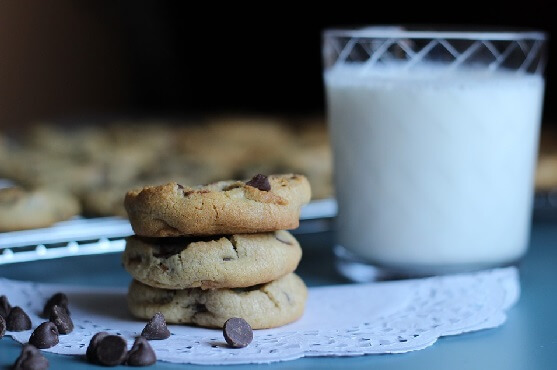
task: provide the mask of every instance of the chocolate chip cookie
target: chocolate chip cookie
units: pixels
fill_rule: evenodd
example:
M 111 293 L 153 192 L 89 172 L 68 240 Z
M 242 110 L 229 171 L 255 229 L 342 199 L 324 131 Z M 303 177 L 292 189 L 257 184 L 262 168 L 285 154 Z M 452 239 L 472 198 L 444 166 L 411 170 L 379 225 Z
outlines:
M 143 238 L 135 236 L 128 238 L 122 258 L 124 266 L 133 278 L 149 286 L 167 289 L 202 288 L 228 288 L 245 287 L 268 282 L 281 277 L 295 270 L 302 256 L 302 250 L 294 237 L 285 230 L 267 233 L 185 238 Z
M 222 181 L 198 187 L 183 186 L 174 182 L 158 186 L 149 186 L 142 189 L 129 191 L 126 195 L 124 204 L 135 234 L 150 237 L 169 237 L 189 235 L 205 235 L 251 233 L 290 229 L 298 228 L 300 210 L 303 205 L 309 202 L 311 195 L 310 184 L 305 176 L 293 174 L 267 176 L 265 181 L 256 178 L 246 181 Z
M 258 329 L 278 327 L 297 320 L 303 313 L 307 296 L 307 288 L 301 279 L 293 272 L 279 279 L 266 284 L 253 286 L 248 288 L 203 290 L 199 288 L 179 290 L 167 290 L 150 287 L 134 280 L 128 291 L 128 306 L 134 316 L 144 319 L 149 319 L 157 312 L 161 312 L 169 323 L 175 323 L 194 324 L 200 326 L 221 328 L 228 319 L 234 317 L 240 317 L 246 320 L 253 329 Z

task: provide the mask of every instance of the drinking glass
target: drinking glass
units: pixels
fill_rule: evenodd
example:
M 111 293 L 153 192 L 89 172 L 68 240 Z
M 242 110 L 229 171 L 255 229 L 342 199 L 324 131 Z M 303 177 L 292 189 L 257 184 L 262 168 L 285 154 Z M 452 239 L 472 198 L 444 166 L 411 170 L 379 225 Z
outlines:
M 322 45 L 328 122 L 334 158 L 334 179 L 338 209 L 335 252 L 337 267 L 342 274 L 356 281 L 367 281 L 388 276 L 420 276 L 460 272 L 515 264 L 527 252 L 532 212 L 534 176 L 544 92 L 545 33 L 537 31 L 428 30 L 402 27 L 384 28 L 372 27 L 352 30 L 330 29 L 324 31 Z

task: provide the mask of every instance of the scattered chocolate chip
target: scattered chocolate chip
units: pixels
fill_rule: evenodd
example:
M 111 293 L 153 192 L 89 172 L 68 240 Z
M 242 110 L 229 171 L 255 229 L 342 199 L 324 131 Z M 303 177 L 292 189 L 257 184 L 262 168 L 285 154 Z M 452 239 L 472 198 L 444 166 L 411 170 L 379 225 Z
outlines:
M 29 343 L 40 349 L 44 349 L 52 347 L 59 343 L 59 333 L 57 328 L 55 324 L 51 322 L 43 322 L 34 330 L 29 339 Z
M 51 322 L 55 324 L 60 334 L 67 334 L 73 331 L 74 327 L 73 322 L 71 318 L 68 314 L 65 307 L 54 305 L 51 310 L 51 313 L 49 319 Z
M 48 318 L 50 317 L 50 312 L 53 306 L 57 305 L 65 308 L 68 315 L 71 315 L 70 311 L 68 307 L 68 301 L 69 303 L 67 296 L 63 293 L 60 292 L 55 294 L 49 298 L 45 305 L 42 313 L 43 317 Z
M 117 335 L 108 335 L 101 339 L 97 346 L 96 351 L 96 357 L 99 364 L 106 366 L 116 366 L 124 363 L 127 357 L 127 343 L 125 339 Z
M 167 327 L 165 319 L 163 313 L 157 312 L 150 320 L 146 325 L 141 334 L 144 338 L 151 340 L 159 340 L 166 339 L 170 336 L 170 332 Z
M 91 339 L 86 351 L 86 357 L 87 361 L 94 364 L 98 363 L 97 353 L 96 353 L 99 342 L 105 337 L 109 335 L 109 333 L 105 332 L 98 332 Z
M 127 364 L 131 366 L 148 366 L 153 364 L 157 361 L 155 352 L 154 351 L 145 337 L 139 335 L 135 340 L 133 345 L 131 349 L 128 354 Z
M 9 314 L 6 320 L 6 329 L 9 331 L 16 331 L 16 332 L 28 330 L 32 328 L 32 324 L 29 317 L 21 307 L 16 306 L 11 309 Z
M 12 307 L 11 306 L 6 296 L 5 295 L 1 295 L 3 296 L 0 296 L 0 317 L 2 317 L 6 320 L 8 316 Z
M 178 189 L 183 190 L 184 188 L 184 186 L 180 184 L 177 184 Z
M 6 329 L 6 323 L 3 317 L 1 315 L 0 318 L 0 339 L 4 336 Z
M 246 185 L 254 187 L 262 191 L 267 191 L 271 190 L 271 186 L 266 175 L 258 174 L 257 175 L 247 182 L 246 181 Z
M 230 346 L 236 348 L 240 348 L 245 347 L 250 344 L 253 339 L 253 332 L 251 327 L 244 319 L 240 318 L 229 318 L 225 323 L 223 327 L 223 334 L 226 341 Z
M 36 347 L 28 343 L 23 345 L 22 350 L 19 356 L 11 369 L 15 370 L 43 370 L 48 369 L 49 365 L 48 361 Z

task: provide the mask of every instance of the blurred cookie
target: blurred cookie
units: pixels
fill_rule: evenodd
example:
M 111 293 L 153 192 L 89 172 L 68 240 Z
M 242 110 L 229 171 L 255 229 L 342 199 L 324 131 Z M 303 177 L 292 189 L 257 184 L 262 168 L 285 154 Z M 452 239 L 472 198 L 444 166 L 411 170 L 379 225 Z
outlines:
M 557 188 L 557 153 L 552 155 L 548 154 L 540 154 L 537 162 L 537 166 L 535 176 L 535 185 L 536 189 L 541 191 L 553 189 Z
M 333 164 L 331 148 L 327 145 L 300 145 L 295 148 L 291 148 L 289 156 L 284 160 L 284 164 L 291 172 L 300 173 L 306 176 L 312 187 L 312 199 L 322 199 L 334 196 L 332 171 Z
M 253 329 L 258 329 L 278 327 L 297 320 L 303 313 L 307 296 L 307 289 L 303 281 L 293 272 L 281 278 L 269 283 L 246 288 L 228 289 L 214 289 L 204 290 L 200 289 L 168 290 L 150 287 L 134 280 L 131 284 L 128 293 L 128 307 L 133 315 L 142 319 L 150 319 L 156 312 L 161 312 L 168 323 L 175 323 L 194 324 L 199 326 L 221 328 L 230 317 L 240 317 L 246 320 Z
M 102 169 L 99 164 L 88 161 L 76 160 L 72 158 L 56 154 L 48 154 L 32 149 L 18 149 L 11 152 L 11 158 L 10 162 L 2 166 L 2 175 L 7 177 L 26 187 L 33 188 L 46 188 L 64 192 L 70 192 L 73 194 L 79 194 L 90 189 L 103 185 L 103 174 Z
M 535 184 L 536 190 L 544 191 L 557 188 L 557 130 L 543 129 L 540 137 L 539 154 L 537 160 L 537 164 L 535 176 Z
M 124 206 L 124 199 L 126 192 L 132 188 L 128 186 L 116 185 L 112 185 L 94 189 L 81 195 L 80 199 L 81 199 L 84 215 L 89 217 L 102 216 L 119 216 L 127 219 L 127 213 Z
M 205 235 L 251 233 L 290 229 L 298 227 L 300 210 L 303 205 L 309 202 L 311 195 L 310 186 L 305 176 L 292 174 L 263 176 L 261 185 L 254 179 L 247 181 L 222 181 L 203 186 L 189 187 L 174 183 L 158 186 L 149 186 L 142 189 L 128 192 L 125 198 L 125 206 L 134 232 L 139 236 L 160 237 L 191 235 Z
M 202 288 L 201 289 L 246 287 L 269 282 L 294 271 L 301 259 L 302 251 L 296 239 L 286 231 L 278 231 L 269 233 L 248 234 L 208 237 L 180 238 L 142 238 L 135 236 L 128 238 L 125 250 L 122 257 L 123 265 L 133 278 L 149 286 L 167 289 Z
M 193 155 L 197 159 L 204 159 L 214 163 L 218 163 L 236 173 L 238 169 L 248 166 L 255 160 L 261 163 L 274 162 L 278 156 L 282 154 L 284 145 L 294 140 L 290 126 L 283 120 L 264 117 L 249 116 L 249 117 L 234 116 L 226 117 L 212 117 L 202 125 L 184 128 L 180 146 L 182 153 Z
M 72 158 L 77 158 L 82 159 L 86 158 L 91 154 L 100 151 L 102 147 L 106 145 L 105 136 L 101 127 L 90 125 L 63 125 L 51 122 L 36 122 L 26 132 L 24 139 L 25 147 L 37 150 L 45 154 L 64 155 L 68 155 Z
M 45 190 L 26 191 L 20 188 L 14 187 L 8 188 L 0 189 L 0 231 L 8 231 L 29 229 L 49 226 L 57 222 L 65 220 L 79 214 L 80 208 L 76 199 L 71 195 Z

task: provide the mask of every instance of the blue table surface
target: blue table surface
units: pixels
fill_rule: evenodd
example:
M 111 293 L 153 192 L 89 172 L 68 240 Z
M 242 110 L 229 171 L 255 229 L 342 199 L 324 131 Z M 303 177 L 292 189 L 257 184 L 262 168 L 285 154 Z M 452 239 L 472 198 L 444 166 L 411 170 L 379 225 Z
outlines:
M 522 293 L 518 304 L 509 310 L 507 323 L 498 328 L 449 337 L 444 337 L 427 349 L 404 354 L 374 355 L 338 358 L 309 358 L 263 365 L 226 366 L 230 370 L 247 367 L 263 367 L 267 369 L 304 369 L 308 368 L 331 369 L 341 368 L 412 369 L 557 369 L 557 273 L 557 217 L 534 218 L 529 251 L 519 266 Z M 119 254 L 110 254 L 0 266 L 0 276 L 12 279 L 59 283 L 105 286 L 127 286 L 131 279 L 120 264 Z M 315 286 L 348 283 L 335 273 L 331 248 L 332 233 L 323 233 L 297 236 L 305 252 L 297 271 L 309 286 Z M 73 369 L 100 368 L 85 362 L 83 358 L 45 353 L 51 364 L 51 369 L 69 368 Z M 0 342 L 0 369 L 8 369 L 19 354 L 22 345 L 5 336 Z M 159 361 L 152 369 L 187 369 L 208 368 L 204 366 L 171 364 Z

